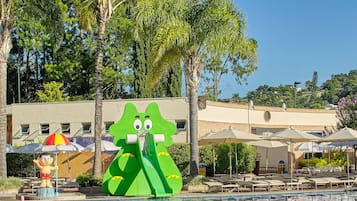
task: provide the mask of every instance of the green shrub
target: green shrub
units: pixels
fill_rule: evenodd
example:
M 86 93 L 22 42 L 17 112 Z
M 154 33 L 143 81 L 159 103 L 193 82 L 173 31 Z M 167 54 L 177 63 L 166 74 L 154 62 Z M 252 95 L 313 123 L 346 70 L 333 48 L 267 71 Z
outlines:
M 19 178 L 15 178 L 9 177 L 11 178 L 0 178 L 0 190 L 15 189 L 20 189 L 18 188 L 22 187 L 23 183 Z
M 16 177 L 39 177 L 39 169 L 37 168 L 34 169 L 34 166 L 33 159 L 37 158 L 38 154 L 28 154 L 12 153 L 8 153 L 7 155 L 6 153 L 7 165 L 7 176 Z
M 204 163 L 206 166 L 206 176 L 213 176 L 213 161 L 216 157 L 216 173 L 223 174 L 229 174 L 229 144 L 217 144 L 213 145 L 201 146 L 199 150 L 200 159 L 200 163 Z M 190 148 L 189 144 L 183 143 L 178 143 L 168 147 L 168 151 L 173 159 L 175 163 L 181 172 L 183 176 L 189 175 Z M 252 146 L 245 144 L 237 144 L 237 153 L 239 162 L 238 167 L 239 172 L 250 172 L 254 169 L 255 165 L 256 153 L 256 148 Z M 235 144 L 232 144 L 232 167 L 235 171 Z M 215 158 L 213 155 L 213 148 L 215 151 Z
M 76 179 L 77 184 L 78 183 L 80 187 L 99 186 L 103 185 L 102 184 L 102 180 L 101 178 L 97 178 L 90 174 L 81 174 L 83 175 L 79 175 Z
M 183 143 L 177 143 L 179 144 L 174 144 L 167 148 L 170 155 L 174 161 L 180 171 L 183 176 L 189 175 L 189 165 L 190 153 L 190 149 L 189 144 Z

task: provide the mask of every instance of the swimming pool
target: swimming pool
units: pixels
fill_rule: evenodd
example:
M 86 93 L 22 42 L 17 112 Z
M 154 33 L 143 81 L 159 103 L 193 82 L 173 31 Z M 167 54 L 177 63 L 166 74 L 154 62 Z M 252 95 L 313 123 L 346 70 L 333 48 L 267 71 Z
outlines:
M 289 193 L 282 192 L 269 194 L 258 194 L 252 195 L 254 194 L 244 195 L 238 195 L 228 196 L 230 195 L 199 198 L 200 197 L 183 198 L 179 201 L 238 201 L 357 201 L 357 191 L 353 190 L 343 190 L 339 191 L 307 192 L 303 193 L 299 192 Z
M 132 197 L 128 198 L 122 198 L 124 197 L 117 198 L 114 196 L 107 199 L 96 199 L 94 200 L 101 201 L 128 200 L 133 201 L 140 201 L 144 200 L 149 201 L 357 201 L 357 189 L 346 190 L 340 189 L 342 190 L 330 191 L 302 192 L 283 192 L 281 191 L 277 192 L 249 194 L 224 194 L 220 195 L 208 194 L 201 194 L 184 196 L 180 196 L 169 198 L 136 198 Z

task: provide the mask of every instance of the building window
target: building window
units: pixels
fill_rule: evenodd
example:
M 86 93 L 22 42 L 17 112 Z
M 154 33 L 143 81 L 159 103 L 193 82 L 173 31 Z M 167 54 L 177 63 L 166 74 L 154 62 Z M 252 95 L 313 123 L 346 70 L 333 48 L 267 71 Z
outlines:
M 21 131 L 22 135 L 28 135 L 29 133 L 29 124 L 21 124 Z
M 109 133 L 109 130 L 110 126 L 114 124 L 114 122 L 112 121 L 108 122 L 104 122 L 105 126 L 105 132 L 108 133 Z
M 83 134 L 90 134 L 91 132 L 91 123 L 89 122 L 86 122 L 82 123 L 82 130 Z
M 61 123 L 61 130 L 63 134 L 70 134 L 70 123 Z
M 182 131 L 182 130 L 186 130 L 186 120 L 176 120 L 176 126 L 177 130 Z
M 40 126 L 41 134 L 49 134 L 49 124 L 41 124 Z

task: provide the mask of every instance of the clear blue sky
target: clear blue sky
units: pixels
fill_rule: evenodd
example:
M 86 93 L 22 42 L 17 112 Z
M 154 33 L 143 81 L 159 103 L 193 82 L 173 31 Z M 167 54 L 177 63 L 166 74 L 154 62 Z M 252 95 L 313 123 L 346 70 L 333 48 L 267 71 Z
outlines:
M 220 98 L 231 98 L 233 93 L 238 93 L 242 97 L 246 96 L 246 92 L 255 90 L 258 86 L 266 84 L 270 86 L 275 86 L 291 84 L 295 81 L 305 82 L 312 79 L 312 75 L 314 71 L 318 71 L 318 84 L 321 85 L 325 80 L 330 79 L 333 74 L 347 73 L 353 69 L 357 69 L 357 0 L 345 0 L 341 1 L 335 0 L 233 0 L 239 9 L 243 12 L 246 17 L 247 27 L 247 35 L 256 39 L 259 46 L 258 51 L 259 57 L 258 70 L 253 73 L 248 79 L 248 85 L 238 85 L 232 76 L 226 76 L 222 78 L 220 89 L 224 91 Z

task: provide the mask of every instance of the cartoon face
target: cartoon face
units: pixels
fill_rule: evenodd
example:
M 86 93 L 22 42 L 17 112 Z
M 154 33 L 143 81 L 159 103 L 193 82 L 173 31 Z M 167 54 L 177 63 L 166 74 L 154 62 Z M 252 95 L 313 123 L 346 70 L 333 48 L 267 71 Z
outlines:
M 175 124 L 171 122 L 164 119 L 161 114 L 158 107 L 157 103 L 150 103 L 146 109 L 145 113 L 138 112 L 136 106 L 131 103 L 127 103 L 124 110 L 123 114 L 120 120 L 110 127 L 109 133 L 114 136 L 114 143 L 118 146 L 123 146 L 125 142 L 126 136 L 128 134 L 136 134 L 140 135 L 145 134 L 161 134 L 165 135 L 165 146 L 168 146 L 172 144 L 172 135 L 176 133 L 176 128 Z
M 53 158 L 49 155 L 42 155 L 39 160 L 39 163 L 43 166 L 47 166 L 52 164 L 53 162 Z

